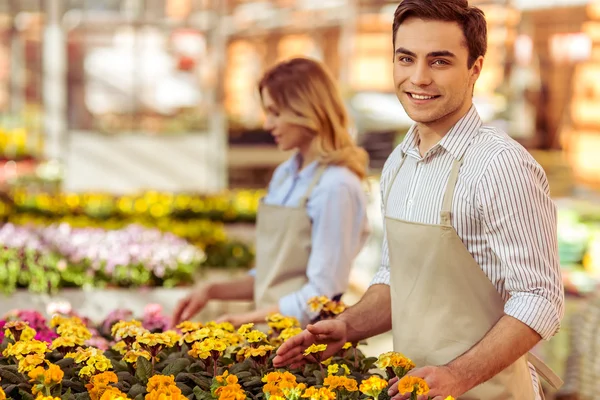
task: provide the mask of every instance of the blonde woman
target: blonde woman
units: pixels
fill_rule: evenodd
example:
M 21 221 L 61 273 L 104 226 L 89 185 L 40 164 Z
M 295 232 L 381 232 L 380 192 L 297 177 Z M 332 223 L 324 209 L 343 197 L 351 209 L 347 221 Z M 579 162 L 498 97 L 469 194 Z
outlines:
M 259 82 L 258 89 L 266 116 L 265 129 L 270 131 L 281 151 L 296 150 L 293 156 L 276 169 L 268 188 L 268 192 L 258 209 L 256 241 L 256 266 L 247 277 L 240 280 L 211 284 L 196 290 L 178 304 L 174 314 L 174 323 L 192 318 L 211 300 L 254 300 L 255 310 L 242 314 L 224 316 L 220 321 L 228 321 L 235 325 L 264 322 L 268 314 L 275 312 L 295 317 L 305 326 L 313 316 L 305 305 L 312 296 L 334 297 L 346 291 L 352 263 L 368 237 L 367 202 L 361 182 L 366 176 L 368 156 L 364 150 L 356 146 L 348 131 L 348 117 L 338 90 L 332 78 L 322 64 L 306 58 L 296 58 L 277 65 L 267 71 Z

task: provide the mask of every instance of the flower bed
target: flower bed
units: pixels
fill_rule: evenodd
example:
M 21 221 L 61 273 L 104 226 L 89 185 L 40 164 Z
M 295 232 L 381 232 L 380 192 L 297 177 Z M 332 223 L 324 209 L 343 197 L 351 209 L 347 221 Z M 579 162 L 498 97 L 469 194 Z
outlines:
M 252 256 L 250 250 L 241 244 L 224 242 L 211 244 L 206 247 L 208 255 L 198 247 L 175 235 L 135 225 L 109 231 L 97 228 L 74 228 L 67 224 L 44 226 L 20 226 L 6 224 L 0 227 L 0 262 L 5 268 L 0 269 L 0 289 L 8 294 L 18 288 L 26 288 L 35 292 L 55 292 L 61 288 L 74 287 L 125 287 L 148 286 L 172 287 L 193 282 L 193 275 L 200 267 L 222 262 L 221 266 L 244 266 Z
M 296 320 L 276 314 L 268 318 L 268 333 L 253 329 L 252 323 L 236 329 L 230 324 L 185 322 L 171 329 L 156 307 L 147 310 L 141 321 L 133 320 L 126 311 L 118 311 L 95 327 L 89 320 L 70 314 L 55 314 L 48 323 L 38 313 L 18 312 L 9 316 L 0 348 L 3 356 L 0 360 L 0 399 L 89 399 L 93 400 L 130 399 L 240 399 L 362 399 L 389 398 L 385 392 L 390 378 L 397 376 L 401 378 L 399 388 L 416 398 L 417 394 L 427 394 L 428 390 L 425 381 L 405 375 L 415 364 L 398 353 L 387 353 L 377 358 L 365 358 L 355 344 L 349 343 L 339 352 L 327 360 L 320 360 L 326 345 L 313 345 L 306 350 L 306 354 L 312 354 L 318 361 L 296 370 L 275 369 L 272 364 L 275 350 L 282 343 L 301 332 Z M 384 371 L 385 379 L 374 369 L 375 365 Z
M 201 219 L 231 223 L 236 222 L 254 222 L 259 200 L 264 194 L 264 190 L 247 190 L 229 191 L 213 195 L 160 193 L 151 191 L 137 195 L 125 196 L 117 196 L 100 193 L 86 193 L 82 194 L 68 193 L 53 194 L 29 192 L 22 189 L 12 191 L 11 196 L 13 204 L 5 204 L 0 210 L 4 210 L 4 217 L 9 218 L 22 214 L 40 216 L 55 219 L 70 217 L 84 216 L 97 220 L 123 220 L 127 223 L 136 222 L 143 220 L 162 220 L 166 219 L 180 221 Z

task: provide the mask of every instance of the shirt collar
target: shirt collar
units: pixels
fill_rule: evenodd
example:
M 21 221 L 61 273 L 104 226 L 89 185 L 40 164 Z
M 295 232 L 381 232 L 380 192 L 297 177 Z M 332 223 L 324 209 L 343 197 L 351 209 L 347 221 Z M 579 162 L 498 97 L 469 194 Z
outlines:
M 439 146 L 443 148 L 452 155 L 456 160 L 461 160 L 473 138 L 478 132 L 483 123 L 474 105 L 472 105 L 468 112 L 457 122 L 435 147 Z M 416 150 L 417 154 L 419 153 L 418 148 L 418 144 L 419 140 L 416 128 L 416 124 L 414 124 L 407 133 L 401 145 L 401 150 L 404 155 L 411 150 Z

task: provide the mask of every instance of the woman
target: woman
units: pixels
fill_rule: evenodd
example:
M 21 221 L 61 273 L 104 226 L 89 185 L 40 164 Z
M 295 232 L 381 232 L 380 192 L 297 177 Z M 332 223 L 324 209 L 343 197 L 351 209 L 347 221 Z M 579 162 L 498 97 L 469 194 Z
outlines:
M 192 293 L 178 304 L 174 316 L 174 323 L 190 319 L 211 300 L 254 300 L 256 309 L 247 313 L 225 316 L 219 321 L 228 321 L 237 326 L 246 323 L 261 323 L 272 312 L 295 317 L 305 326 L 313 316 L 307 308 L 306 302 L 313 296 L 337 296 L 347 289 L 352 263 L 368 237 L 368 224 L 366 210 L 366 198 L 361 182 L 366 176 L 368 156 L 364 150 L 356 146 L 348 131 L 348 119 L 341 97 L 332 77 L 320 63 L 306 58 L 296 58 L 277 65 L 265 73 L 258 86 L 260 96 L 266 115 L 265 129 L 270 131 L 281 151 L 296 150 L 295 154 L 275 170 L 266 195 L 258 210 L 257 220 L 256 267 L 247 277 L 239 280 L 207 285 Z

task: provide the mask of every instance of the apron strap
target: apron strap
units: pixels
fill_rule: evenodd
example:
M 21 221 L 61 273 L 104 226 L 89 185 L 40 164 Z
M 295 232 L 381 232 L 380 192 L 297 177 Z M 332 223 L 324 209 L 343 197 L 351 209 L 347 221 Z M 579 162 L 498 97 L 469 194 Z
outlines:
M 300 207 L 301 206 L 306 206 L 307 203 L 314 188 L 320 179 L 327 167 L 327 165 L 323 164 L 318 167 L 318 168 L 306 192 L 301 198 L 299 202 Z
M 383 198 L 382 199 L 384 207 L 384 211 L 386 206 L 389 195 L 392 187 L 398 174 L 406 159 L 407 155 L 405 153 L 401 160 L 399 165 L 394 172 L 388 184 Z
M 539 375 L 545 379 L 553 388 L 558 390 L 563 384 L 563 380 L 548 366 L 540 359 L 536 356 L 530 352 L 527 356 L 528 356 L 528 360 L 536 369 Z
M 441 221 L 441 225 L 447 226 L 451 226 L 451 218 L 452 206 L 453 198 L 460 168 L 462 164 L 462 159 L 454 159 L 452 167 L 444 195 L 440 217 Z

